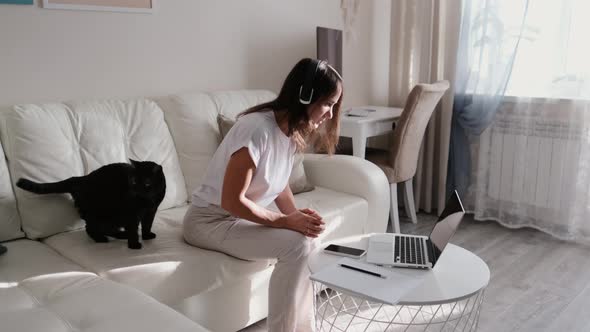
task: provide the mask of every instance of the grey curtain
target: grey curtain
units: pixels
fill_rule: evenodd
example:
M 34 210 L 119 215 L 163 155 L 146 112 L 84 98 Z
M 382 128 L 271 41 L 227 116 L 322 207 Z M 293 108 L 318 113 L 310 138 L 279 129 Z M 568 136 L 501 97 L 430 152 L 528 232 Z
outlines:
M 390 67 L 389 78 L 390 90 L 389 105 L 400 107 L 404 105 L 407 96 L 414 85 L 418 83 L 430 83 L 444 79 L 454 82 L 457 46 L 460 26 L 461 2 L 452 0 L 425 0 L 421 1 L 407 0 L 397 0 L 392 3 L 391 14 Z M 433 115 L 428 126 L 421 149 L 417 170 L 414 180 L 414 191 L 416 207 L 427 212 L 437 211 L 440 215 L 445 204 L 445 194 L 452 112 L 453 94 L 451 86 Z

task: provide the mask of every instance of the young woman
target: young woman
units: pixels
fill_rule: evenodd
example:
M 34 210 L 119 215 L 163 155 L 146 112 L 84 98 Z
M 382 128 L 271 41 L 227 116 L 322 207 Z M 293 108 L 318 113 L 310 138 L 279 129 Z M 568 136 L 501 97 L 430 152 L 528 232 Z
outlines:
M 236 123 L 227 134 L 213 156 L 201 186 L 193 192 L 191 206 L 184 217 L 184 237 L 187 242 L 198 247 L 219 251 L 238 258 L 248 260 L 278 259 L 270 280 L 268 326 L 270 332 L 313 331 L 312 294 L 307 260 L 312 248 L 311 240 L 324 232 L 324 223 L 320 215 L 312 209 L 297 209 L 288 182 L 295 154 L 304 150 L 307 141 L 313 140 L 315 148 L 333 153 L 337 142 L 340 109 L 342 98 L 342 79 L 336 70 L 323 61 L 306 58 L 299 61 L 289 73 L 277 98 L 273 101 L 256 106 L 240 114 Z M 265 207 L 274 201 L 280 212 L 274 212 Z

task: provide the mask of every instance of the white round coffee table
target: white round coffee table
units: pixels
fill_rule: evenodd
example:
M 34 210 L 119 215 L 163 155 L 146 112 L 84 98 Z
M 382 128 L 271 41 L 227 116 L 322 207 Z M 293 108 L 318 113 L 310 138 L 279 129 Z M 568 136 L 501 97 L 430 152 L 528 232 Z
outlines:
M 313 282 L 315 296 L 316 331 L 476 331 L 485 290 L 490 278 L 490 272 L 487 264 L 473 253 L 456 245 L 448 244 L 435 267 L 430 270 L 421 270 L 403 269 L 424 279 L 420 285 L 404 295 L 396 305 L 383 304 L 362 296 L 362 294 L 352 294 L 342 290 L 327 287 L 319 282 Z M 343 257 L 322 253 L 322 249 L 330 243 L 325 243 L 310 257 L 310 265 L 312 272 L 318 271 L 323 267 L 339 260 Z M 369 235 L 362 235 L 330 242 L 358 248 L 366 249 Z

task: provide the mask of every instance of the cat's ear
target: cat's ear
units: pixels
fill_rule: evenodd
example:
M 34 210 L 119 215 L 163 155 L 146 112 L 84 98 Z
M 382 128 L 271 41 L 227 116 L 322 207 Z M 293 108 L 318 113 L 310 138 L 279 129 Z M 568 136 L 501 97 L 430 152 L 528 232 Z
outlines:
M 155 162 L 151 161 L 146 161 L 145 164 L 147 168 L 149 164 L 150 173 L 155 174 L 162 170 L 162 166 Z
M 139 166 L 137 165 L 141 162 L 131 159 L 130 157 L 129 159 L 130 163 L 134 166 Z
M 162 172 L 163 172 L 163 167 L 160 165 L 156 163 L 154 163 L 154 167 L 152 169 L 152 173 L 155 174 Z

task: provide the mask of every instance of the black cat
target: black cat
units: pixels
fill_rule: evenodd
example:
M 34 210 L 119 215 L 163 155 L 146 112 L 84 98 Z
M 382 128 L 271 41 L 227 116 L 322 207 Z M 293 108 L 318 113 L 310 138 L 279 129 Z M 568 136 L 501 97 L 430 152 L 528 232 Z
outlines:
M 156 234 L 151 232 L 152 224 L 158 207 L 165 195 L 166 183 L 162 167 L 154 162 L 148 161 L 141 162 L 130 160 L 131 164 L 123 163 L 116 163 L 103 166 L 85 176 L 72 177 L 62 181 L 53 183 L 37 183 L 21 178 L 17 181 L 16 185 L 25 190 L 39 194 L 64 193 L 70 193 L 82 219 L 86 221 L 86 233 L 97 242 L 108 242 L 107 236 L 128 240 L 128 247 L 132 249 L 140 249 L 143 245 L 139 242 L 138 233 L 138 227 L 141 222 L 142 239 L 147 240 L 155 238 Z

